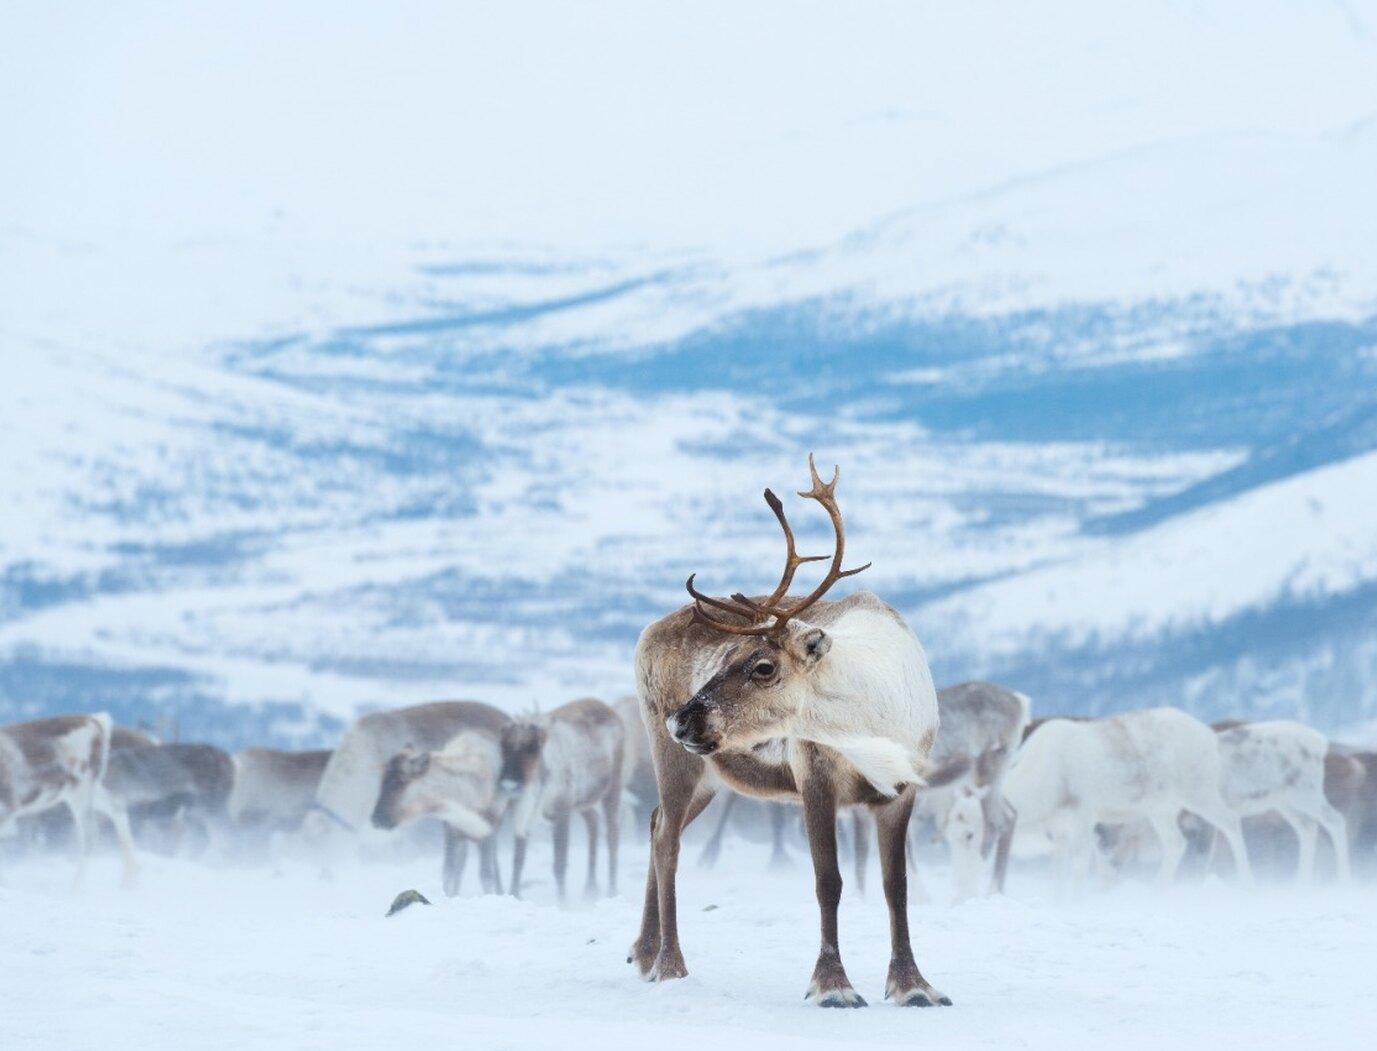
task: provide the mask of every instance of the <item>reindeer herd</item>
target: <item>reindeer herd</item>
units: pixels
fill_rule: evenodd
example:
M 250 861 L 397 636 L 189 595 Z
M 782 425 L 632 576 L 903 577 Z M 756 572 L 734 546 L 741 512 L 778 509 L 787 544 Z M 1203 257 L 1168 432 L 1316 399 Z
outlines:
M 784 861 L 799 803 L 820 912 L 820 946 L 806 996 L 822 1006 L 864 1006 L 843 965 L 838 928 L 843 838 L 863 889 L 871 841 L 875 841 L 891 937 L 886 997 L 902 1006 L 951 1003 L 923 977 L 910 944 L 907 901 L 914 861 L 941 846 L 950 856 L 954 898 L 1004 890 L 1012 857 L 1050 859 L 1059 894 L 1069 897 L 1138 865 L 1155 866 L 1158 882 L 1171 883 L 1187 856 L 1248 883 L 1255 859 L 1295 850 L 1294 871 L 1302 882 L 1314 879 L 1322 831 L 1330 875 L 1346 881 L 1352 856 L 1367 863 L 1377 847 L 1377 754 L 1335 744 L 1310 727 L 1283 721 L 1206 725 L 1180 709 L 1162 708 L 1098 718 L 1034 717 L 1028 697 L 983 681 L 935 690 L 923 648 L 898 612 L 867 591 L 827 600 L 833 584 L 866 568 L 844 569 L 845 533 L 834 477 L 824 483 L 810 460 L 811 488 L 799 494 L 824 509 L 835 533 L 830 556 L 800 556 L 780 499 L 764 492 L 786 541 L 782 577 L 770 595 L 715 597 L 686 582 L 692 602 L 645 628 L 635 651 L 636 696 L 611 705 L 590 697 L 521 719 L 478 701 L 435 702 L 365 715 L 352 723 L 333 750 L 288 752 L 254 747 L 230 755 L 209 745 L 164 744 L 100 715 L 64 715 L 0 728 L 0 831 L 28 845 L 70 836 L 83 865 L 94 830 L 109 828 L 121 850 L 126 882 L 137 876 L 136 851 L 156 839 L 164 850 L 308 849 L 323 866 L 428 817 L 443 829 L 442 886 L 456 896 L 472 848 L 482 892 L 522 894 L 529 837 L 539 828 L 551 829 L 554 890 L 565 900 L 572 825 L 581 817 L 588 851 L 584 895 L 617 894 L 622 821 L 650 832 L 642 921 L 627 958 L 647 980 L 666 981 L 688 974 L 679 934 L 675 889 L 683 832 L 720 795 L 726 795 L 704 856 L 715 861 L 730 826 L 752 811 L 738 797 L 753 797 L 772 841 L 772 861 Z M 802 598 L 791 594 L 795 572 L 813 560 L 828 562 L 822 581 Z M 498 849 L 509 828 L 511 851 L 505 880 Z

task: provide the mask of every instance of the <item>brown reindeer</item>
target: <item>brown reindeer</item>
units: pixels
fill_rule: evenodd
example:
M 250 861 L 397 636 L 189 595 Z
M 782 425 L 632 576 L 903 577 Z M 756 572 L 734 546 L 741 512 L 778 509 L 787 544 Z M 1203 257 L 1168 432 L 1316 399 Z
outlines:
M 299 828 L 313 804 L 325 769 L 332 754 L 331 750 L 289 751 L 260 747 L 250 747 L 233 754 L 234 777 L 226 808 L 229 819 L 240 830 L 292 832 Z
M 788 596 L 798 566 L 829 557 L 799 557 L 780 500 L 768 489 L 764 496 L 783 529 L 787 552 L 783 577 L 769 597 L 716 599 L 685 585 L 695 601 L 649 626 L 641 635 L 636 654 L 637 687 L 652 745 L 661 802 L 651 821 L 652 854 L 640 932 L 628 957 L 648 980 L 664 981 L 687 975 L 677 931 L 675 881 L 681 833 L 723 785 L 747 795 L 802 803 L 814 867 L 821 922 L 821 946 L 807 996 L 823 1007 L 864 1006 L 848 979 L 838 950 L 837 911 L 842 885 L 837 855 L 836 816 L 840 807 L 863 804 L 871 808 L 877 824 L 892 943 L 886 997 L 906 1006 L 951 1003 L 922 977 L 913 956 L 908 929 L 905 836 L 918 781 L 937 732 L 936 693 L 922 648 L 899 614 L 870 593 L 858 593 L 834 602 L 822 598 L 837 581 L 861 570 L 843 570 L 844 527 L 834 494 L 840 472 L 824 484 L 809 458 L 812 487 L 799 495 L 817 501 L 830 516 L 836 544 L 824 580 L 802 599 Z

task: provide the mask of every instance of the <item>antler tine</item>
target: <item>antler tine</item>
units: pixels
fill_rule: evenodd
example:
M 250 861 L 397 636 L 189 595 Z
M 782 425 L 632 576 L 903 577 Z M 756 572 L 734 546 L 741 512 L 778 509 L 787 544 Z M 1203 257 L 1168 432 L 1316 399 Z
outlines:
M 753 603 L 745 602 L 746 608 L 740 608 L 731 602 L 723 601 L 701 593 L 694 587 L 695 573 L 689 576 L 685 585 L 687 591 L 694 598 L 696 606 L 707 605 L 731 613 L 754 619 L 756 611 Z
M 834 474 L 832 480 L 828 483 L 823 483 L 815 465 L 814 454 L 810 452 L 809 457 L 809 466 L 812 488 L 808 491 L 799 491 L 798 496 L 820 500 L 832 497 L 839 481 L 839 466 L 834 465 Z
M 786 596 L 798 567 L 804 563 L 827 560 L 830 556 L 801 556 L 797 554 L 794 535 L 785 515 L 782 502 L 768 487 L 764 492 L 764 497 L 780 524 L 786 540 L 786 564 L 779 583 L 773 592 L 760 604 L 748 603 L 761 615 L 770 615 L 770 610 L 761 607 L 772 607 Z M 733 595 L 734 600 L 741 601 L 741 596 Z
M 790 608 L 777 614 L 775 628 L 782 629 L 788 620 L 798 616 L 818 601 L 840 579 L 858 574 L 868 568 L 871 563 L 849 570 L 842 570 L 845 546 L 845 532 L 841 513 L 835 498 L 835 490 L 839 480 L 839 467 L 834 466 L 834 474 L 831 482 L 823 483 L 816 469 L 814 456 L 810 453 L 808 462 L 813 486 L 810 490 L 798 495 L 816 500 L 827 512 L 834 528 L 836 543 L 830 566 L 824 578 L 812 592 Z
M 775 616 L 771 611 L 762 610 L 754 603 L 740 595 L 733 595 L 733 602 L 722 601 L 703 594 L 694 587 L 695 574 L 691 574 L 686 583 L 686 589 L 695 600 L 693 612 L 694 621 L 721 632 L 742 635 L 764 635 L 776 630 L 777 625 L 773 623 L 760 623 L 761 619 Z M 747 624 L 735 624 L 719 620 L 708 615 L 704 610 L 704 604 L 747 619 Z M 735 605 L 736 600 L 742 605 Z
M 817 471 L 814 456 L 809 453 L 809 467 L 812 484 L 810 490 L 798 493 L 801 497 L 814 499 L 826 510 L 834 528 L 836 542 L 830 565 L 823 580 L 804 598 L 787 609 L 778 605 L 786 597 L 797 569 L 802 563 L 828 560 L 829 556 L 801 556 L 797 554 L 794 535 L 785 515 L 782 503 L 772 490 L 766 488 L 764 496 L 779 522 L 786 540 L 786 562 L 780 583 L 769 597 L 759 603 L 739 592 L 732 594 L 730 601 L 719 600 L 703 594 L 694 587 L 695 573 L 686 580 L 686 589 L 694 599 L 693 620 L 718 631 L 739 635 L 776 635 L 784 630 L 788 622 L 810 608 L 840 579 L 858 574 L 869 568 L 871 563 L 848 570 L 842 570 L 845 546 L 845 530 L 835 495 L 840 473 L 837 466 L 830 482 L 824 483 Z M 728 623 L 709 616 L 705 605 L 747 620 L 745 624 Z
M 769 634 L 777 630 L 774 624 L 731 624 L 717 620 L 705 614 L 700 606 L 695 605 L 693 609 L 693 616 L 694 622 L 702 624 L 714 630 L 730 634 L 759 636 Z

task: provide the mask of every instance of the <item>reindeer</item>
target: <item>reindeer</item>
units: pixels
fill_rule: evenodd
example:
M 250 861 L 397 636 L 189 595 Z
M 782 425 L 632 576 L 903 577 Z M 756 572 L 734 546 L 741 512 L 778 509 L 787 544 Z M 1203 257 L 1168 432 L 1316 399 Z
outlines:
M 1331 746 L 1326 759 L 1325 790 L 1330 801 L 1343 815 L 1349 832 L 1350 848 L 1354 857 L 1364 860 L 1377 844 L 1377 753 L 1357 750 L 1337 744 Z
M 647 822 L 658 798 L 650 741 L 642 717 L 639 699 L 633 694 L 619 699 L 613 706 L 623 724 L 624 734 L 623 776 L 623 801 L 637 821 Z
M 363 715 L 348 728 L 326 764 L 315 796 L 301 830 L 304 837 L 318 847 L 333 846 L 342 834 L 367 835 L 387 764 L 408 745 L 421 750 L 440 749 L 463 730 L 471 730 L 496 739 L 511 717 L 492 706 L 478 701 L 441 701 Z M 457 895 L 471 839 L 460 830 L 446 825 L 442 875 L 445 894 Z M 484 891 L 501 893 L 501 881 L 493 835 L 480 840 L 480 878 Z
M 485 841 L 491 837 L 505 809 L 506 801 L 498 797 L 496 788 L 502 760 L 501 746 L 488 734 L 464 730 L 439 750 L 425 753 L 408 746 L 392 758 L 385 769 L 382 786 L 370 820 L 375 827 L 390 830 L 427 816 L 434 816 L 473 841 Z
M 227 817 L 240 834 L 252 838 L 265 848 L 273 833 L 291 833 L 299 829 L 313 803 L 325 768 L 332 754 L 331 750 L 287 751 L 251 746 L 236 753 L 232 756 L 234 769 L 233 784 L 226 806 Z
M 120 844 L 126 885 L 132 882 L 137 871 L 129 824 L 122 806 L 112 799 L 102 783 L 109 757 L 112 722 L 106 713 L 91 715 L 69 715 L 48 718 L 0 727 L 0 834 L 8 831 L 16 818 L 39 814 L 65 804 L 75 827 L 78 853 L 78 882 L 84 874 L 92 812 L 105 814 L 114 825 Z
M 754 818 L 758 826 L 762 817 L 767 825 L 772 847 L 768 867 L 776 872 L 790 868 L 791 862 L 785 843 L 789 810 L 786 804 L 761 801 L 747 800 L 747 820 Z M 734 819 L 739 818 L 742 795 L 732 792 L 723 801 L 717 822 L 699 854 L 699 864 L 706 868 L 714 867 L 719 860 L 726 834 Z M 862 881 L 864 872 L 863 847 L 865 828 L 857 818 L 854 829 L 857 857 L 857 877 Z M 756 804 L 754 812 L 750 809 L 752 803 Z
M 1166 885 L 1174 878 L 1187 844 L 1177 821 L 1185 810 L 1217 829 L 1229 844 L 1241 880 L 1252 881 L 1238 816 L 1221 795 L 1221 758 L 1211 728 L 1176 708 L 1157 708 L 1094 720 L 1048 719 L 1030 733 L 1010 766 L 1003 789 L 1018 816 L 1018 830 L 1047 837 L 1057 857 L 1058 896 L 1082 890 L 1097 853 L 1097 826 L 1148 824 L 1161 846 L 1158 882 Z
M 1327 799 L 1325 789 L 1328 742 L 1322 733 L 1290 720 L 1230 724 L 1216 733 L 1221 761 L 1221 788 L 1224 799 L 1241 817 L 1254 817 L 1276 813 L 1294 832 L 1298 845 L 1297 880 L 1304 885 L 1312 881 L 1318 830 L 1322 828 L 1330 839 L 1335 855 L 1336 876 L 1343 881 L 1349 876 L 1348 835 L 1345 818 Z
M 565 900 L 565 875 L 567 867 L 569 827 L 572 813 L 581 812 L 587 828 L 588 864 L 585 895 L 597 896 L 596 866 L 599 806 L 604 812 L 609 870 L 609 894 L 616 894 L 625 737 L 625 727 L 618 713 L 600 700 L 590 698 L 567 703 L 542 718 L 519 720 L 504 728 L 501 737 L 502 761 L 500 784 L 508 796 L 518 796 L 514 819 L 515 837 L 511 893 L 519 897 L 530 824 L 538 813 L 553 822 L 554 872 L 560 901 Z
M 835 495 L 839 470 L 824 484 L 810 455 L 811 488 L 799 495 L 817 502 L 829 514 L 836 543 L 823 581 L 802 599 L 788 596 L 794 575 L 802 564 L 829 556 L 799 557 L 781 502 L 768 488 L 764 496 L 785 534 L 785 568 L 776 589 L 766 597 L 718 599 L 698 592 L 690 575 L 685 586 L 693 602 L 645 628 L 636 650 L 637 686 L 652 743 L 661 802 L 652 819 L 652 848 L 641 927 L 628 958 L 648 980 L 666 981 L 687 975 L 677 930 L 675 882 L 681 833 L 723 786 L 754 797 L 801 802 L 813 860 L 822 942 L 806 997 L 824 1007 L 864 1007 L 846 974 L 839 951 L 836 915 L 843 885 L 838 863 L 836 819 L 839 807 L 867 804 L 876 819 L 892 943 L 885 997 L 907 1006 L 951 1003 L 922 977 L 913 956 L 908 929 L 905 832 L 938 724 L 936 695 L 923 649 L 900 615 L 869 592 L 823 602 L 833 584 L 866 568 L 843 570 L 845 530 Z
M 147 832 L 150 825 L 158 825 L 173 850 L 181 846 L 188 823 L 196 831 L 202 846 L 210 843 L 225 824 L 227 802 L 235 776 L 231 756 L 215 746 L 204 744 L 139 744 L 127 737 L 121 748 L 112 746 L 103 783 L 109 797 L 130 815 L 141 832 Z
M 984 857 L 994 853 L 989 893 L 1003 892 L 1016 816 L 1002 792 L 1006 770 L 1023 739 L 1031 711 L 1028 697 L 991 683 L 975 681 L 944 688 L 937 692 L 940 726 L 930 759 L 933 769 L 917 798 L 916 811 L 920 817 L 931 819 L 947 843 L 952 857 L 956 900 L 972 897 L 976 892 Z M 973 800 L 978 805 L 979 815 L 971 813 Z

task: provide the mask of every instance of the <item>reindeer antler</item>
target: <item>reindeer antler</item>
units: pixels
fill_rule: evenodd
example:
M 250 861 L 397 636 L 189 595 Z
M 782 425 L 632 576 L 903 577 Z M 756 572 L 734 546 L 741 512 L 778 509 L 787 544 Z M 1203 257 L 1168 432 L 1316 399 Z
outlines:
M 782 633 L 789 621 L 813 605 L 840 579 L 857 574 L 870 567 L 871 563 L 849 570 L 842 570 L 845 542 L 844 524 L 835 497 L 835 490 L 839 480 L 839 467 L 834 467 L 834 476 L 830 482 L 824 484 L 817 471 L 812 453 L 808 460 L 813 487 L 797 495 L 815 500 L 826 510 L 833 524 L 836 542 L 829 569 L 822 582 L 805 598 L 790 606 L 782 606 L 798 567 L 807 562 L 827 560 L 829 556 L 799 556 L 796 550 L 794 537 L 778 497 L 768 488 L 764 494 L 785 535 L 786 547 L 785 567 L 779 584 L 766 599 L 756 602 L 739 593 L 733 593 L 729 601 L 719 600 L 703 594 L 694 587 L 695 573 L 686 580 L 686 588 L 694 600 L 694 620 L 718 631 L 741 635 L 774 635 Z M 704 606 L 736 615 L 746 620 L 745 624 L 728 623 L 709 616 Z

